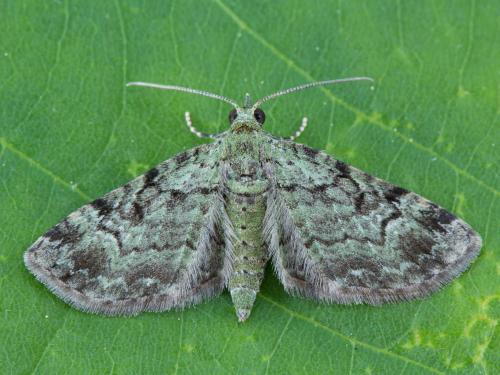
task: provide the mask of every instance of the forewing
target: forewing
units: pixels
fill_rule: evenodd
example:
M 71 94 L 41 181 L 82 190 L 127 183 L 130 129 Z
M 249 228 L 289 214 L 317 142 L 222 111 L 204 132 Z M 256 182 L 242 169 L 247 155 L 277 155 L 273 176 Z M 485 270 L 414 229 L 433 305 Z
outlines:
M 159 311 L 194 303 L 223 290 L 225 267 L 231 267 L 225 260 L 228 250 L 223 225 L 226 218 L 222 199 L 220 195 L 217 166 L 218 158 L 218 142 L 186 151 L 164 162 L 150 171 L 74 212 L 36 241 L 25 253 L 25 264 L 34 275 L 58 296 L 78 308 L 86 311 L 110 314 L 132 314 L 144 311 Z
M 292 142 L 270 139 L 271 157 L 265 167 L 274 187 L 269 196 L 264 236 L 271 250 L 273 262 L 279 277 L 287 290 L 309 297 L 342 303 L 363 303 L 377 304 L 387 301 L 407 300 L 428 295 L 464 271 L 480 250 L 482 240 L 467 224 L 442 208 L 416 194 L 371 176 L 323 153 Z

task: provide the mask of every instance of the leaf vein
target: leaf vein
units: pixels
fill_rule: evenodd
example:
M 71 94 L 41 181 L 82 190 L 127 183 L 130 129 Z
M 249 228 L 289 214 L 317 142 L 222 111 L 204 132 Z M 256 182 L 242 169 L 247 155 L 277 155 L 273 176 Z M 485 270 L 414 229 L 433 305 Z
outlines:
M 500 192 L 492 186 L 461 168 L 448 159 L 438 153 L 431 148 L 419 143 L 399 132 L 394 132 L 392 127 L 362 111 L 332 94 L 331 92 L 324 88 L 319 88 L 332 102 L 336 102 L 359 117 L 367 122 L 377 126 L 382 129 L 397 137 L 404 142 L 411 145 L 415 148 L 426 153 L 440 161 L 452 170 L 478 185 L 496 196 L 500 196 Z M 224 12 L 228 16 L 243 30 L 253 37 L 280 59 L 289 67 L 305 78 L 310 81 L 317 81 L 309 73 L 297 65 L 293 60 L 289 58 L 255 31 L 223 3 L 219 0 L 216 0 L 216 2 Z
M 117 14 L 120 32 L 122 43 L 122 86 L 121 99 L 120 110 L 115 120 L 112 124 L 111 130 L 109 134 L 108 138 L 99 156 L 93 164 L 89 170 L 91 171 L 90 174 L 95 170 L 95 166 L 99 164 L 111 144 L 112 144 L 113 138 L 116 132 L 117 125 L 121 120 L 125 112 L 126 106 L 126 88 L 127 78 L 126 80 L 127 72 L 127 51 L 128 45 L 122 11 L 119 2 L 116 0 L 114 2 Z
M 0 137 L 0 144 L 8 150 L 17 157 L 33 166 L 44 174 L 50 177 L 54 181 L 58 183 L 71 191 L 76 193 L 86 201 L 90 201 L 91 197 L 86 194 L 78 188 L 73 186 L 62 178 L 56 174 L 22 151 L 17 148 L 3 137 Z
M 471 7 L 468 26 L 468 34 L 467 45 L 463 61 L 459 69 L 459 85 L 461 89 L 463 85 L 463 76 L 464 72 L 469 60 L 473 42 L 474 24 L 475 9 L 476 5 L 475 0 L 471 1 Z
M 267 302 L 279 308 L 288 314 L 294 317 L 304 321 L 331 334 L 347 341 L 352 344 L 380 354 L 388 356 L 411 364 L 436 374 L 445 374 L 437 369 L 436 369 L 425 364 L 404 356 L 376 346 L 346 335 L 312 318 L 290 309 L 283 305 L 275 301 L 261 292 L 258 296 Z
M 294 317 L 295 316 L 291 315 L 290 316 L 283 328 L 277 340 L 276 344 L 275 344 L 271 353 L 267 361 L 266 369 L 265 374 L 269 373 L 270 364 L 272 359 L 280 345 L 284 335 L 288 328 L 291 321 L 292 321 Z
M 69 15 L 68 1 L 64 1 L 64 18 L 63 29 L 61 35 L 56 44 L 56 50 L 54 64 L 48 70 L 47 79 L 44 88 L 39 96 L 35 102 L 27 112 L 23 119 L 15 126 L 18 127 L 26 122 L 31 116 L 41 102 L 44 98 L 48 91 L 52 81 L 53 74 L 58 65 L 59 65 L 62 47 L 62 44 L 66 36 L 68 28 L 69 22 Z
M 62 324 L 58 326 L 54 333 L 49 340 L 48 340 L 46 345 L 35 365 L 35 366 L 31 372 L 32 374 L 36 374 L 38 369 L 41 364 L 43 359 L 47 353 L 48 350 L 51 345 L 51 343 L 55 340 L 58 335 L 64 328 L 67 322 L 68 314 L 65 314 L 64 320 Z

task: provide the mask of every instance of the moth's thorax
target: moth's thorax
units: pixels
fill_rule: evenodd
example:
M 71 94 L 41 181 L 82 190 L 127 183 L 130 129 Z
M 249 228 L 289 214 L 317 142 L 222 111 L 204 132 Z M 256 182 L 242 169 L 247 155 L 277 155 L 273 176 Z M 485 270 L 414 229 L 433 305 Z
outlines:
M 259 139 L 259 134 L 253 137 L 243 134 L 231 134 L 225 139 L 224 148 L 224 156 L 226 168 L 225 173 L 227 188 L 234 193 L 250 195 L 257 194 L 261 194 L 266 192 L 269 184 L 261 164 L 262 144 Z
M 262 146 L 262 132 L 256 132 L 252 134 L 237 132 L 231 132 L 224 138 L 223 149 L 223 159 L 230 160 L 240 158 L 250 158 L 258 160 L 260 157 Z

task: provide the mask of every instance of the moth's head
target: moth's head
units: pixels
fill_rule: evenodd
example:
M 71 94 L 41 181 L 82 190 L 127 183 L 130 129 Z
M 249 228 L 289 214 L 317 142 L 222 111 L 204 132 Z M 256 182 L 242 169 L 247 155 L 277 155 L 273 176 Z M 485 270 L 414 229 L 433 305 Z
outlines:
M 245 95 L 244 105 L 241 107 L 237 106 L 230 111 L 228 116 L 232 132 L 245 132 L 260 131 L 265 121 L 265 114 L 263 110 L 259 108 L 254 105 L 249 94 Z

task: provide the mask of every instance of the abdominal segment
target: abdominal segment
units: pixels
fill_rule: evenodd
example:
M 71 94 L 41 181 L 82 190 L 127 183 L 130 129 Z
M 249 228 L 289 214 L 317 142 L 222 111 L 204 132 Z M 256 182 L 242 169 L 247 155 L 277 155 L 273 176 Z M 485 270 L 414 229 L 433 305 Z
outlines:
M 262 226 L 265 210 L 266 194 L 249 194 L 235 193 L 229 190 L 226 202 L 226 207 L 227 213 L 232 223 L 237 238 L 234 244 L 234 255 L 233 272 L 230 277 L 227 285 L 230 292 L 237 315 L 240 321 L 246 320 L 249 315 L 251 310 L 264 275 L 265 265 L 268 259 L 267 251 L 263 244 L 262 235 Z

